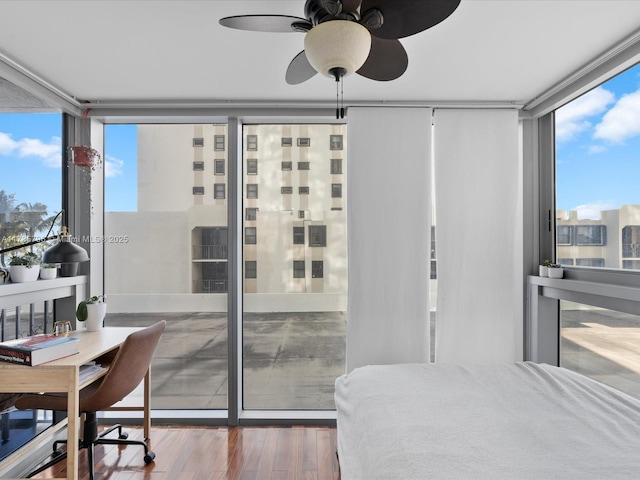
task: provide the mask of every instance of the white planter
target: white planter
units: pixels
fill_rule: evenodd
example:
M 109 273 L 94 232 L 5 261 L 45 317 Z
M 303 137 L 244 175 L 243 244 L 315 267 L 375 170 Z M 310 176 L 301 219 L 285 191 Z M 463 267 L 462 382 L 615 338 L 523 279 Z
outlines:
M 87 304 L 87 318 L 85 322 L 87 330 L 90 331 L 97 331 L 103 328 L 103 323 L 106 313 L 107 308 L 107 304 L 103 302 L 104 303 Z
M 41 267 L 40 270 L 40 278 L 44 280 L 53 279 L 57 278 L 57 267 L 55 268 L 45 268 Z
M 542 277 L 548 277 L 548 272 L 549 268 L 547 266 L 541 265 L 539 267 L 539 276 Z
M 17 283 L 21 283 L 35 281 L 37 280 L 40 272 L 40 269 L 38 265 L 34 265 L 29 268 L 24 265 L 10 265 L 10 277 L 12 282 Z
M 548 270 L 548 274 L 549 278 L 557 278 L 555 279 L 563 278 L 563 268 L 561 267 L 558 267 L 554 268 L 549 268 Z

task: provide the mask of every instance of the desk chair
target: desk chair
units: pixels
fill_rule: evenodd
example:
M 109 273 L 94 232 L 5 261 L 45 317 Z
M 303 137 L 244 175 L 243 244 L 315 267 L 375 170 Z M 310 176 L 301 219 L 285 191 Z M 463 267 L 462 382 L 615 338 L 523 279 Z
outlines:
M 144 464 L 152 463 L 156 455 L 149 450 L 146 442 L 127 440 L 128 434 L 122 431 L 122 426 L 118 424 L 98 434 L 96 412 L 107 409 L 120 401 L 137 387 L 143 379 L 150 366 L 152 357 L 167 323 L 163 320 L 149 327 L 130 334 L 116 352 L 107 374 L 80 391 L 79 410 L 85 417 L 82 439 L 80 441 L 79 448 L 86 448 L 88 452 L 88 461 L 90 480 L 94 480 L 93 446 L 99 444 L 122 445 L 139 445 L 144 447 Z M 67 407 L 67 394 L 44 394 L 27 394 L 19 398 L 16 402 L 17 409 L 40 409 L 65 411 Z M 29 474 L 29 478 L 66 458 L 66 451 L 58 450 L 58 445 L 67 441 L 63 440 L 54 442 L 52 459 Z M 109 439 L 104 436 L 118 429 L 118 439 Z

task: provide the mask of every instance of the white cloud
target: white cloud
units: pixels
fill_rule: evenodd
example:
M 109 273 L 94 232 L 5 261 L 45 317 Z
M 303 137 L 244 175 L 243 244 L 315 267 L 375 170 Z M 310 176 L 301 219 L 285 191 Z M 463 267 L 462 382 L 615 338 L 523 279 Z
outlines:
M 55 168 L 61 166 L 61 141 L 60 137 L 52 137 L 48 143 L 38 139 L 24 138 L 15 141 L 10 134 L 0 132 L 0 154 L 5 156 L 16 155 L 20 158 L 31 157 L 40 158 L 47 167 Z
M 591 145 L 588 150 L 588 153 L 591 154 L 596 154 L 601 153 L 607 150 L 604 146 L 600 145 Z
M 568 140 L 579 133 L 589 129 L 592 125 L 588 118 L 601 113 L 605 111 L 607 106 L 614 101 L 615 98 L 613 93 L 601 87 L 598 87 L 557 110 L 555 118 L 556 122 L 556 137 L 558 141 Z
M 616 143 L 620 143 L 627 139 L 640 134 L 640 90 L 629 94 L 623 95 L 611 109 L 603 116 L 602 120 L 595 128 L 594 137 L 600 139 Z
M 577 211 L 578 219 L 600 220 L 601 216 L 601 212 L 607 210 L 612 210 L 620 207 L 612 202 L 591 202 L 591 203 L 580 205 L 572 209 Z
M 122 170 L 125 162 L 110 155 L 106 155 L 104 164 L 105 172 L 105 177 L 108 178 L 122 175 L 123 171 Z

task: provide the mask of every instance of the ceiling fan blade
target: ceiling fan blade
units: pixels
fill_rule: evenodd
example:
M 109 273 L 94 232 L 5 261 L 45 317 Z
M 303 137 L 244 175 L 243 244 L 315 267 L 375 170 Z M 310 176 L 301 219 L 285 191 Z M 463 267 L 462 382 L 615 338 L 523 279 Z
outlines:
M 292 60 L 288 66 L 285 79 L 288 84 L 293 85 L 302 83 L 313 77 L 317 72 L 311 65 L 308 60 L 305 51 L 303 50 Z
M 220 24 L 226 27 L 243 30 L 265 32 L 285 33 L 299 31 L 307 31 L 312 28 L 312 24 L 308 20 L 299 17 L 282 15 L 242 15 L 238 16 L 232 16 L 223 18 L 219 20 Z
M 341 1 L 342 5 L 342 12 L 348 13 L 352 13 L 357 11 L 361 4 L 362 0 L 343 0 Z
M 372 43 L 370 53 L 364 64 L 357 72 L 359 74 L 367 78 L 380 81 L 388 81 L 393 80 L 399 77 L 406 71 L 408 64 L 408 57 L 406 51 L 398 39 L 383 39 L 372 36 Z
M 371 30 L 372 35 L 382 38 L 391 39 L 403 38 L 420 32 L 432 27 L 446 19 L 457 9 L 461 0 L 362 0 L 361 11 L 362 16 L 370 9 L 378 9 L 383 13 L 384 23 L 379 29 Z

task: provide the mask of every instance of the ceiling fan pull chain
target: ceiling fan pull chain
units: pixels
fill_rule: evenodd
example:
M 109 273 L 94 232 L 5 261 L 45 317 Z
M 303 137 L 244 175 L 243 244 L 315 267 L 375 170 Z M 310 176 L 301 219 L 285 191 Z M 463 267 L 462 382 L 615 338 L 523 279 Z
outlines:
M 340 117 L 339 102 L 339 78 L 336 78 L 336 119 L 339 119 Z
M 344 111 L 345 113 L 344 106 L 344 102 L 343 85 L 344 77 L 341 77 L 340 79 L 341 97 L 341 101 L 340 118 L 344 118 Z

